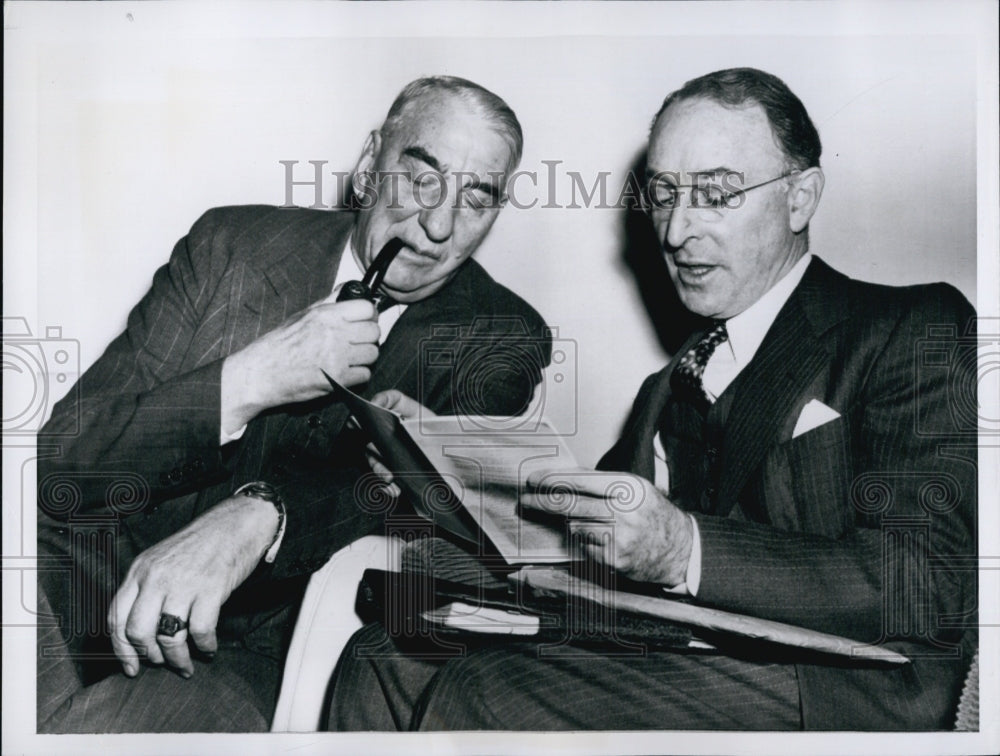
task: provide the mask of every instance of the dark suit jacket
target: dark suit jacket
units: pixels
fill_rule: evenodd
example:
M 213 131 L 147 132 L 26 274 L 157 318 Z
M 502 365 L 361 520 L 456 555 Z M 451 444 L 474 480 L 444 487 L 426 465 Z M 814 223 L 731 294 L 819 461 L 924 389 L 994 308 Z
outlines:
M 105 518 L 119 531 L 113 550 L 86 568 L 104 587 L 96 603 L 106 603 L 134 556 L 183 526 L 246 481 L 265 479 L 280 486 L 288 509 L 287 530 L 275 564 L 253 575 L 256 588 L 236 593 L 227 610 L 238 604 L 251 617 L 269 602 L 264 586 L 315 571 L 339 548 L 378 526 L 379 517 L 355 502 L 354 485 L 366 469 L 361 434 L 345 431 L 346 409 L 330 398 L 276 408 L 251 421 L 243 438 L 220 449 L 220 378 L 223 359 L 331 292 L 341 253 L 353 226 L 353 213 L 249 206 L 209 210 L 176 245 L 168 263 L 156 272 L 151 289 L 129 315 L 127 328 L 80 379 L 78 404 L 72 395 L 57 405 L 38 442 L 60 447 L 57 455 L 41 458 L 38 465 L 40 534 L 56 542 L 76 525 Z M 550 356 L 550 338 L 541 318 L 526 302 L 496 282 L 471 259 L 440 292 L 407 308 L 385 341 L 364 394 L 395 387 L 440 413 L 516 414 L 525 408 Z M 509 367 L 502 371 L 475 369 L 492 360 L 503 360 Z M 287 601 L 288 590 L 272 590 L 275 606 Z M 80 433 L 68 439 L 59 435 L 79 421 Z M 519 366 L 524 374 L 514 375 L 509 365 Z
M 708 509 L 684 500 L 677 502 L 695 513 L 702 539 L 702 573 L 698 599 L 706 604 L 888 645 L 914 660 L 901 670 L 801 663 L 798 667 L 804 722 L 808 728 L 881 729 L 950 729 L 962 680 L 968 667 L 967 644 L 974 642 L 976 485 L 975 344 L 972 307 L 955 289 L 943 284 L 894 288 L 852 281 L 815 259 L 767 334 L 757 354 L 729 388 L 731 403 L 719 445 L 709 451 L 717 482 Z M 627 470 L 652 478 L 652 441 L 677 357 L 643 384 L 621 438 L 598 465 L 606 469 Z M 792 439 L 793 430 L 803 407 L 814 398 L 837 411 L 840 417 Z M 700 334 L 677 353 L 681 356 Z M 959 656 L 960 639 L 967 651 Z

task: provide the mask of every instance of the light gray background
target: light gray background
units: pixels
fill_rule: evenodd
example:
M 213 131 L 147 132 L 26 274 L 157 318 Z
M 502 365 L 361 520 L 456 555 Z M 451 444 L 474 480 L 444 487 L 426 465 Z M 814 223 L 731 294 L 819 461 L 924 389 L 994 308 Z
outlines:
M 36 62 L 38 323 L 63 325 L 64 335 L 79 339 L 83 367 L 92 362 L 116 333 L 175 243 L 206 208 L 224 204 L 285 202 L 285 170 L 278 160 L 296 160 L 295 180 L 313 180 L 312 160 L 326 160 L 323 199 L 332 205 L 336 186 L 332 171 L 350 171 L 369 130 L 378 126 L 399 88 L 419 74 L 448 73 L 478 81 L 506 98 L 518 114 L 527 138 L 521 169 L 538 174 L 537 189 L 524 177 L 514 187 L 521 204 L 538 203 L 531 209 L 506 208 L 477 257 L 494 276 L 531 301 L 563 338 L 575 342 L 578 365 L 576 402 L 552 401 L 547 408 L 556 426 L 582 429 L 569 443 L 583 464 L 592 464 L 612 444 L 640 381 L 666 360 L 622 253 L 623 212 L 612 209 L 542 207 L 574 203 L 570 171 L 579 171 L 588 189 L 604 170 L 612 205 L 645 139 L 651 117 L 668 91 L 710 68 L 749 64 L 778 74 L 802 98 L 822 134 L 827 187 L 811 232 L 814 251 L 851 276 L 889 284 L 948 280 L 976 302 L 975 56 L 963 37 L 750 37 L 720 41 L 690 36 L 485 38 L 249 39 L 151 37 L 133 30 L 147 22 L 141 8 L 107 40 L 58 40 L 40 48 Z M 311 186 L 294 190 L 295 203 L 310 206 L 316 197 Z M 559 161 L 554 184 L 545 161 Z M 548 390 L 573 391 L 571 382 Z

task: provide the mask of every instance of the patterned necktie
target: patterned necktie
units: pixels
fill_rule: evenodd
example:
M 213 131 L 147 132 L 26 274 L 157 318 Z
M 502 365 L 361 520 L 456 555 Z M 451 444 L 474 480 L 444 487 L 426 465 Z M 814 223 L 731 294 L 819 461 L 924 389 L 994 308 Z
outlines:
M 674 370 L 671 377 L 671 385 L 676 390 L 681 387 L 693 393 L 693 396 L 710 404 L 710 400 L 703 388 L 702 377 L 707 363 L 717 347 L 728 339 L 725 321 L 715 321 L 714 327 L 701 338 L 682 358 Z

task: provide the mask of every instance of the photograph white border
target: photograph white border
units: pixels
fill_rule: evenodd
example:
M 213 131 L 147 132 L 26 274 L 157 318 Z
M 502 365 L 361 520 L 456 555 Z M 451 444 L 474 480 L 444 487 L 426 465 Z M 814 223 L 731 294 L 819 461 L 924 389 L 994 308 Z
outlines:
M 128 15 L 141 20 L 135 33 L 213 38 L 314 37 L 318 28 L 339 30 L 331 37 L 565 37 L 603 35 L 640 36 L 669 21 L 672 33 L 714 36 L 779 35 L 964 35 L 975 42 L 977 55 L 978 269 L 977 305 L 980 318 L 1000 324 L 1000 248 L 998 214 L 998 86 L 997 5 L 991 2 L 629 3 L 334 3 L 312 2 L 254 3 L 46 3 L 10 2 L 5 5 L 4 240 L 4 314 L 36 313 L 37 270 L 29 251 L 37 247 L 36 129 L 32 73 L 37 46 L 87 38 L 97 45 Z M 3 628 L 3 753 L 18 753 L 295 753 L 364 752 L 505 753 L 804 753 L 996 753 L 1000 738 L 997 717 L 983 720 L 980 733 L 890 734 L 852 733 L 507 733 L 246 735 L 34 736 L 34 633 L 5 624 Z M 980 712 L 999 712 L 1000 564 L 997 446 L 984 441 L 980 450 L 980 545 L 981 677 Z M 23 555 L 23 528 L 32 526 L 7 509 L 21 475 L 16 450 L 4 440 L 4 611 L 30 577 L 10 555 Z

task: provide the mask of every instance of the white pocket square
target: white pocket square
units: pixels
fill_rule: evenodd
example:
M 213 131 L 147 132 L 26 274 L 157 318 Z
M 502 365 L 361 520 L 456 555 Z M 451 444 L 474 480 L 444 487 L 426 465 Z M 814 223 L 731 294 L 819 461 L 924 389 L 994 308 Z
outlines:
M 802 409 L 793 431 L 792 438 L 794 439 L 801 435 L 841 416 L 838 412 L 816 399 L 812 399 Z

